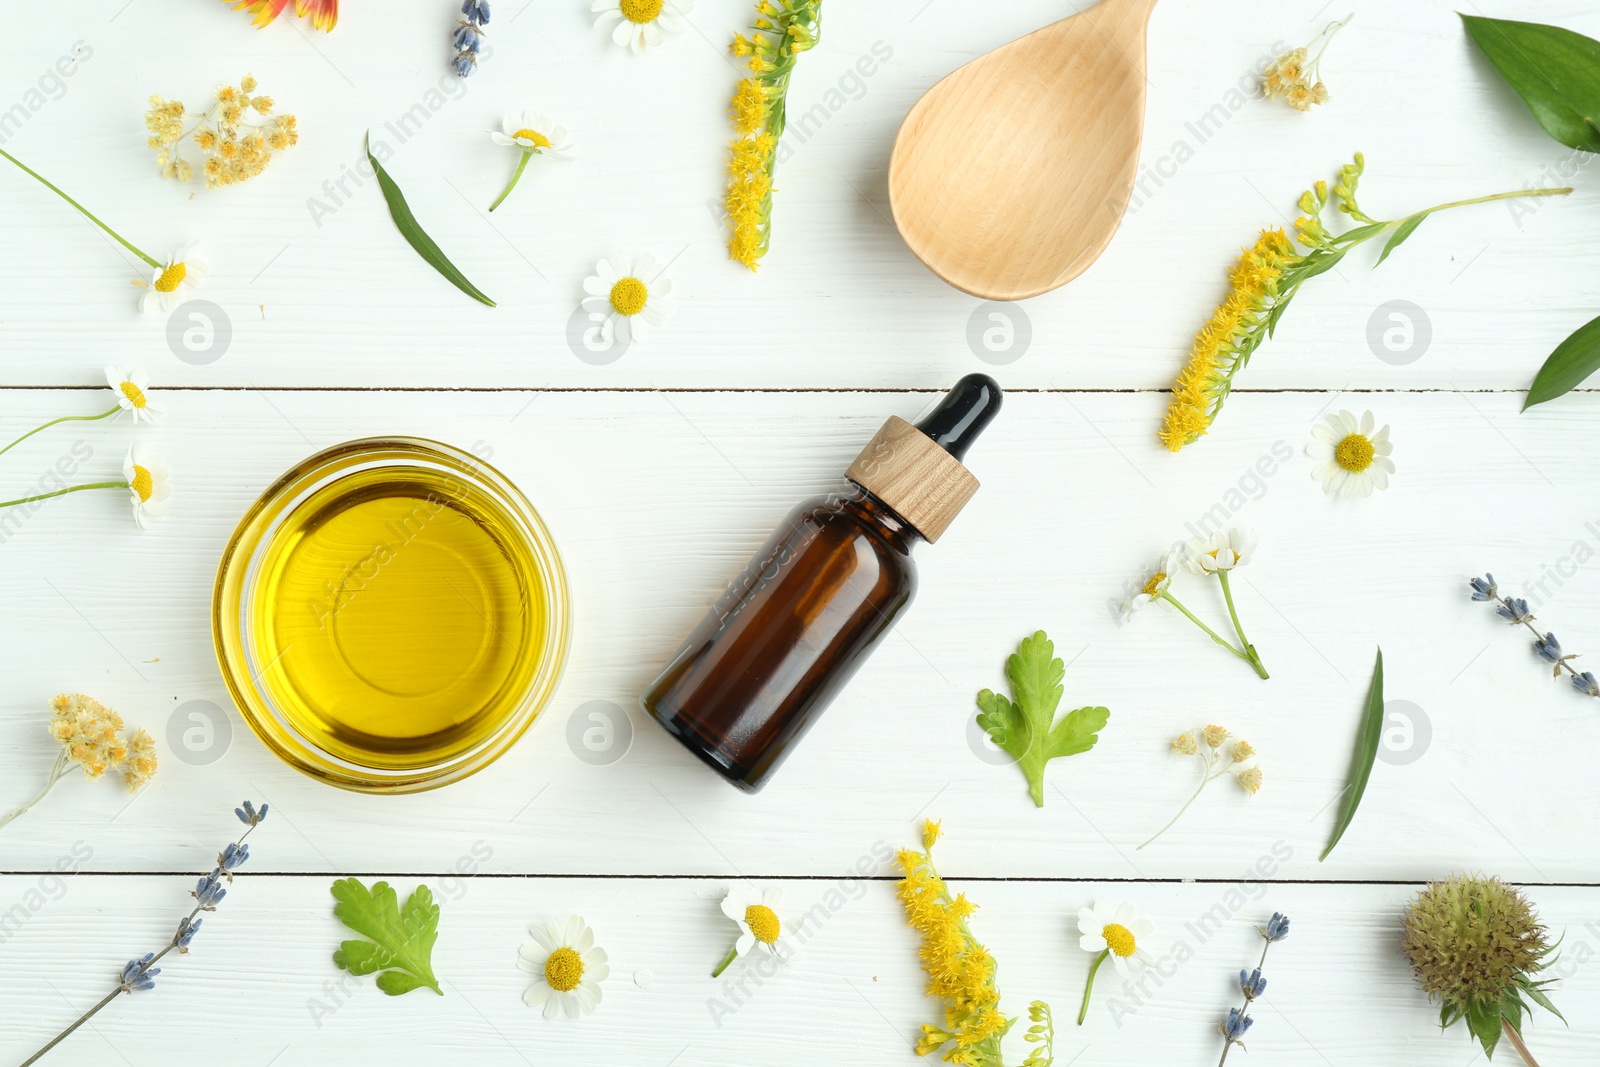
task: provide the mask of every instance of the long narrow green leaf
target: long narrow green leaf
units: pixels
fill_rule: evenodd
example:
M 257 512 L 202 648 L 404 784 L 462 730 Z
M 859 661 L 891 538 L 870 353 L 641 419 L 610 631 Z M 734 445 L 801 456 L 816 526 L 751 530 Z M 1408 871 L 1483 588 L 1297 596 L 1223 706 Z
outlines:
M 1360 804 L 1374 765 L 1381 740 L 1384 717 L 1383 680 L 1383 661 L 1379 648 L 1367 697 L 1364 716 L 1343 804 L 1331 839 L 1319 858 L 1319 862 L 1326 860 L 1349 826 Z
M 1524 100 L 1542 127 L 1557 141 L 1569 147 L 1591 152 L 1600 152 L 1600 54 L 1600 41 L 1551 25 L 1462 15 L 1468 33 L 1501 75 Z
M 422 259 L 458 288 L 473 298 L 490 307 L 497 306 L 494 301 L 474 286 L 450 260 L 422 228 L 411 211 L 400 189 L 372 153 L 369 138 L 366 151 L 394 222 L 402 235 Z
M 1386 244 L 1374 265 L 1374 269 L 1385 261 L 1393 251 L 1406 241 L 1418 228 L 1428 216 L 1429 212 L 1422 212 L 1405 220 L 1395 231 Z
M 1550 355 L 1540 369 L 1528 391 L 1522 410 L 1557 398 L 1572 390 L 1600 368 L 1600 318 L 1596 318 L 1575 332 Z

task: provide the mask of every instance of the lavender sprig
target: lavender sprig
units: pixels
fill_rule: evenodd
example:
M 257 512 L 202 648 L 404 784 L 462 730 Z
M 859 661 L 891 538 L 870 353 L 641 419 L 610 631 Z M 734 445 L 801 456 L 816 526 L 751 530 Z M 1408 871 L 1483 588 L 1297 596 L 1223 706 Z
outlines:
M 1240 970 L 1238 984 L 1244 998 L 1243 1006 L 1229 1009 L 1227 1016 L 1218 1027 L 1226 1042 L 1218 1066 L 1224 1065 L 1232 1046 L 1244 1047 L 1242 1039 L 1254 1023 L 1248 1012 L 1251 1004 L 1264 993 L 1267 983 L 1261 970 L 1271 945 L 1288 937 L 1290 919 L 1281 913 L 1274 913 L 1265 928 L 1258 928 L 1258 932 L 1265 942 L 1260 959 L 1253 971 Z
M 1534 636 L 1533 649 L 1542 660 L 1552 664 L 1552 677 L 1559 677 L 1565 672 L 1576 690 L 1590 697 L 1600 697 L 1600 683 L 1592 671 L 1580 672 L 1569 663 L 1578 655 L 1564 653 L 1559 641 L 1552 632 L 1541 632 L 1534 624 L 1536 620 L 1525 599 L 1500 596 L 1497 584 L 1492 573 L 1470 579 L 1471 596 L 1474 601 L 1495 602 L 1497 614 L 1509 624 L 1525 626 Z
M 102 999 L 19 1066 L 30 1067 L 121 994 L 152 989 L 162 969 L 155 964 L 175 949 L 181 954 L 187 954 L 192 941 L 202 925 L 201 911 L 212 911 L 227 893 L 221 886 L 224 881 L 231 883 L 234 871 L 247 861 L 250 852 L 244 841 L 266 817 L 269 805 L 263 803 L 258 810 L 249 800 L 234 812 L 247 829 L 219 853 L 216 867 L 200 879 L 192 895 L 197 902 L 189 914 L 181 919 L 168 943 L 162 949 L 128 961 L 121 971 L 117 985 Z
M 451 62 L 451 67 L 457 76 L 463 78 L 470 76 L 476 69 L 478 58 L 485 36 L 484 28 L 490 20 L 490 6 L 487 0 L 463 0 L 461 11 L 462 16 L 453 31 L 451 41 L 456 53 Z

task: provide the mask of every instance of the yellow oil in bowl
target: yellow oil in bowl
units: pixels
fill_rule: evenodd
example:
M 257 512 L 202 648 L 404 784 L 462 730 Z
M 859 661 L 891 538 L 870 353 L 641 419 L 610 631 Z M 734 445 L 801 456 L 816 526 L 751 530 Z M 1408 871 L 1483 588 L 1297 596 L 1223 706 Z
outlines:
M 213 615 L 222 671 L 248 723 L 267 745 L 298 769 L 343 787 L 378 792 L 405 792 L 441 785 L 481 769 L 521 735 L 553 691 L 566 655 L 568 623 L 567 584 L 552 540 L 530 504 L 497 472 L 465 452 L 412 438 L 350 442 L 312 457 L 275 483 L 241 522 L 220 566 Z

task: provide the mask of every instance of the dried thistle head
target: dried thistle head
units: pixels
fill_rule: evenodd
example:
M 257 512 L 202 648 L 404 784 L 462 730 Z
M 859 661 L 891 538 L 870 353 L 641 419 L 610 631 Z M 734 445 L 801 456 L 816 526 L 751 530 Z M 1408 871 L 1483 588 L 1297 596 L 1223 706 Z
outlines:
M 1517 1025 L 1528 1006 L 1522 994 L 1549 1008 L 1541 988 L 1549 982 L 1534 980 L 1554 948 L 1527 899 L 1514 887 L 1492 877 L 1458 875 L 1447 881 L 1430 884 L 1410 904 L 1405 912 L 1402 948 L 1422 989 L 1441 1004 L 1441 1024 L 1447 1026 L 1463 1017 L 1490 1055 L 1500 1034 L 1502 1017 Z

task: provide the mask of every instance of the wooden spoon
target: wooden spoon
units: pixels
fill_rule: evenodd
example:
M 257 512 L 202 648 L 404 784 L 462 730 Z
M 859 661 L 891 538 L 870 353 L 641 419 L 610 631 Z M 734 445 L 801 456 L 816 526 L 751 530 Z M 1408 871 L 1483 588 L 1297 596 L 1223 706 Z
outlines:
M 909 248 L 938 276 L 959 289 L 984 299 L 1015 300 L 1050 291 L 1076 278 L 1102 254 L 1121 222 L 1136 173 L 1144 118 L 1146 81 L 1145 32 L 1155 0 L 1103 0 L 1096 6 L 1033 33 L 969 63 L 938 82 L 915 104 L 900 127 L 889 166 L 890 203 L 896 223 Z

